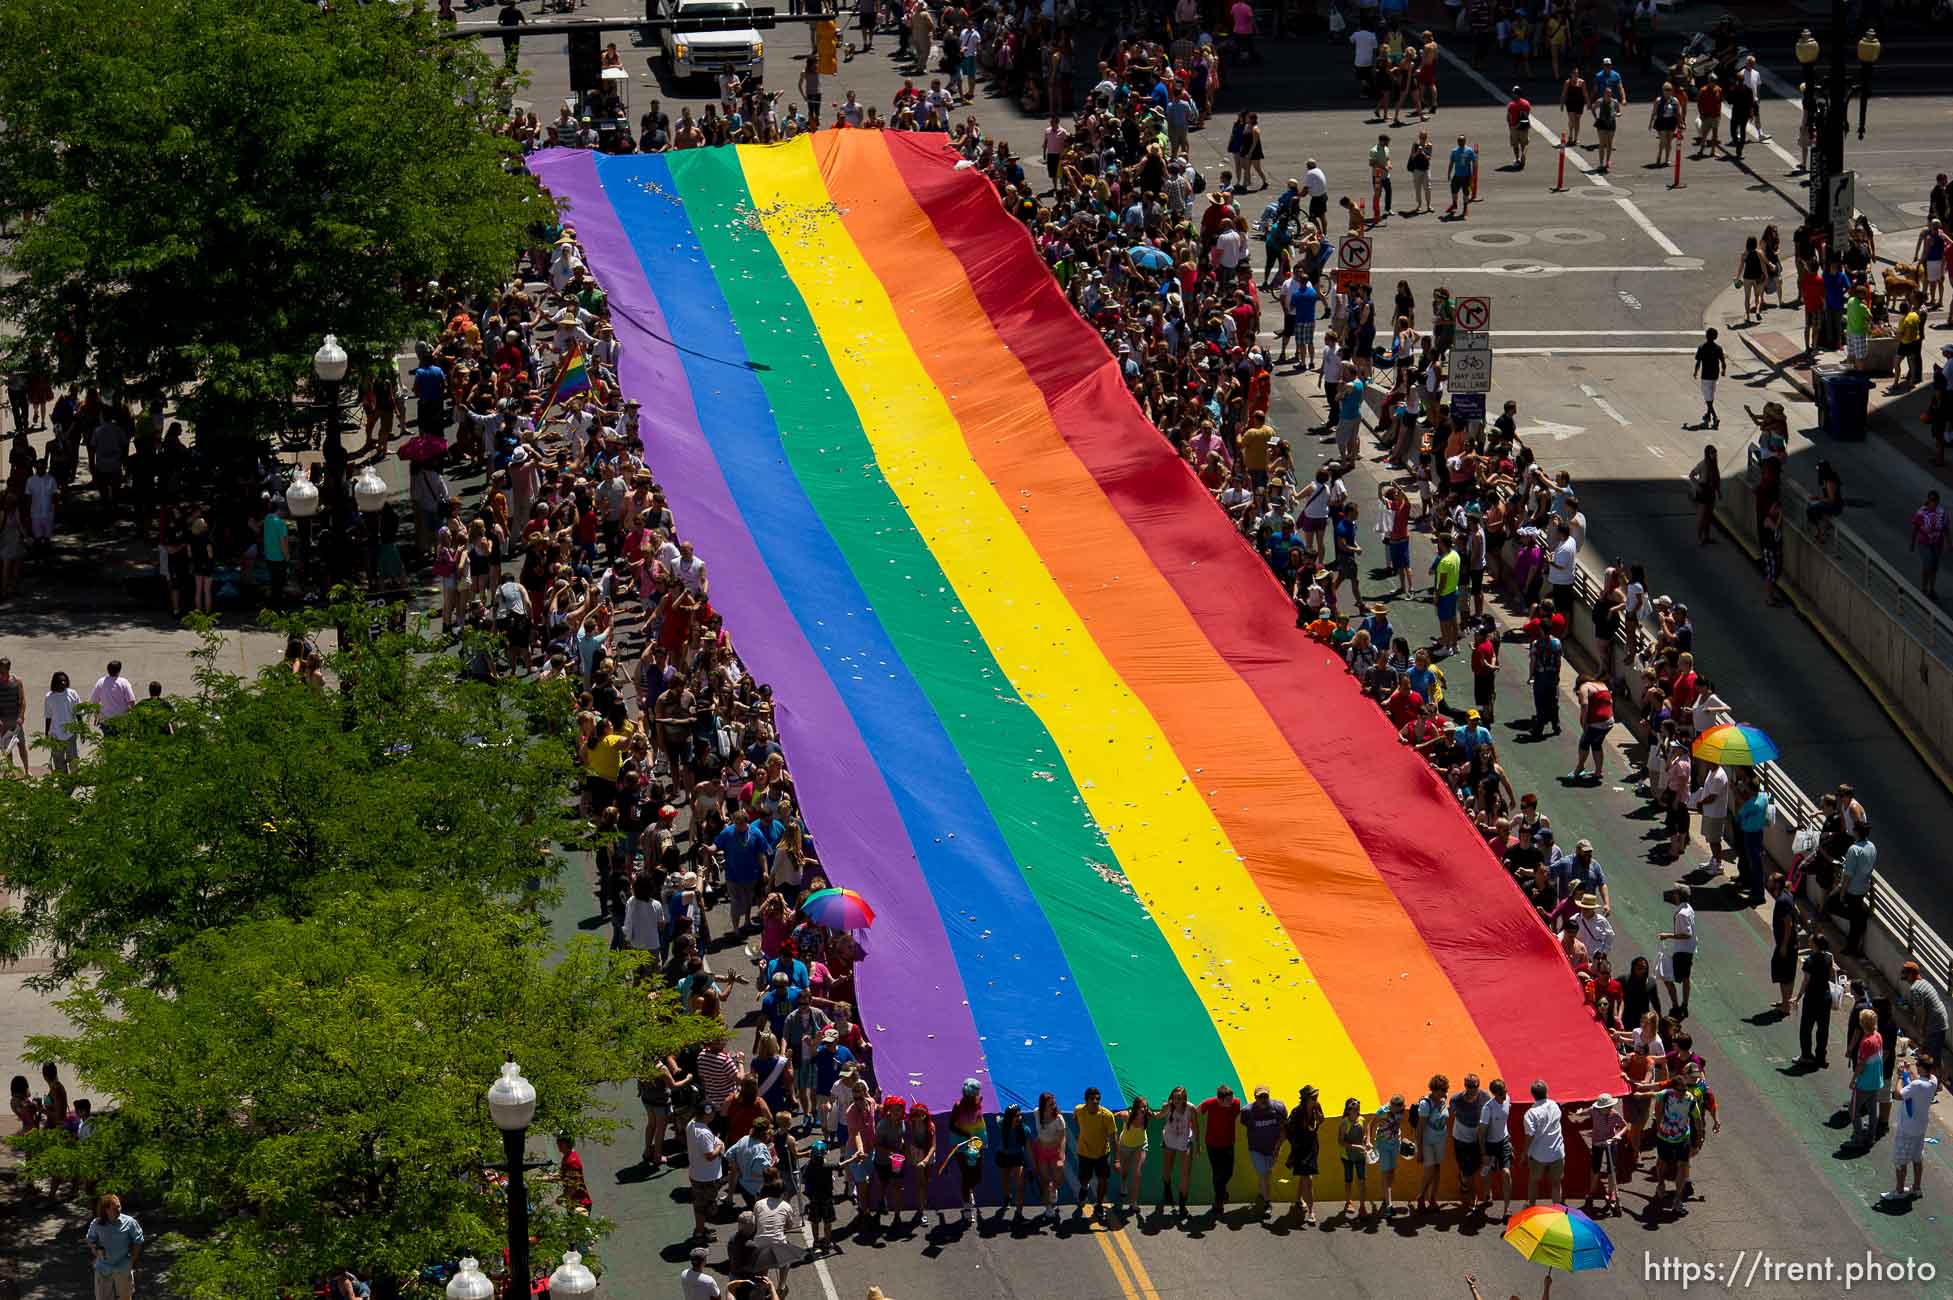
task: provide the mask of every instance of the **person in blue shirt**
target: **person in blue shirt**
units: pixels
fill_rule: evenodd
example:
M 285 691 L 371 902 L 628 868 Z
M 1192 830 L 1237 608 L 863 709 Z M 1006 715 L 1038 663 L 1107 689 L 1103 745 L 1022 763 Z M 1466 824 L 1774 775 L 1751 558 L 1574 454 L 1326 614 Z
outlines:
M 803 989 L 792 984 L 786 971 L 774 971 L 768 990 L 759 1000 L 761 1013 L 767 1029 L 778 1039 L 785 1040 L 787 1020 L 798 1007 L 804 994 Z
M 1465 724 L 1457 728 L 1456 739 L 1468 758 L 1479 744 L 1491 744 L 1493 738 L 1488 729 L 1481 724 L 1478 710 L 1472 709 L 1467 711 L 1467 718 Z
M 721 857 L 724 878 L 727 885 L 733 927 L 736 932 L 745 925 L 754 907 L 768 852 L 766 835 L 751 824 L 750 813 L 742 807 L 735 812 L 733 823 L 723 828 L 715 838 L 714 845 Z
M 1313 369 L 1315 364 L 1315 330 L 1320 308 L 1320 294 L 1313 280 L 1307 277 L 1303 268 L 1298 268 L 1290 280 L 1289 305 L 1294 322 L 1294 331 L 1298 363 L 1306 370 Z M 1282 341 L 1280 360 L 1285 358 L 1288 341 L 1285 337 Z
M 1611 58 L 1602 59 L 1602 66 L 1592 80 L 1591 87 L 1595 96 L 1612 98 L 1622 105 L 1626 103 L 1622 79 L 1618 71 L 1614 69 Z
M 442 436 L 446 427 L 447 378 L 444 369 L 434 362 L 432 350 L 424 341 L 415 345 L 419 364 L 412 374 L 413 388 L 418 404 L 418 427 L 423 434 Z
M 1464 134 L 1456 136 L 1456 147 L 1450 152 L 1449 173 L 1451 201 L 1444 214 L 1448 217 L 1455 215 L 1457 220 L 1467 220 L 1478 162 L 1476 150 L 1469 145 Z
M 1563 900 L 1590 893 L 1598 895 L 1604 910 L 1611 910 L 1611 901 L 1605 875 L 1594 856 L 1592 843 L 1582 838 L 1571 855 L 1555 848 L 1549 864 L 1549 877 L 1555 885 L 1559 898 Z

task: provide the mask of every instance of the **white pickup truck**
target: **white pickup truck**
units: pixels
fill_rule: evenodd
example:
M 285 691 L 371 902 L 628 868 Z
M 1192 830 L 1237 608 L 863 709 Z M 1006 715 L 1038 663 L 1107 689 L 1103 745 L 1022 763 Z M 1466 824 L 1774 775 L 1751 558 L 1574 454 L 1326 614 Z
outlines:
M 746 0 L 661 0 L 662 16 L 676 21 L 676 26 L 661 27 L 661 40 L 673 79 L 680 81 L 703 75 L 715 77 L 728 70 L 742 75 L 763 74 L 764 44 L 759 32 L 750 25 L 750 12 Z M 688 20 L 701 20 L 702 30 L 691 27 Z

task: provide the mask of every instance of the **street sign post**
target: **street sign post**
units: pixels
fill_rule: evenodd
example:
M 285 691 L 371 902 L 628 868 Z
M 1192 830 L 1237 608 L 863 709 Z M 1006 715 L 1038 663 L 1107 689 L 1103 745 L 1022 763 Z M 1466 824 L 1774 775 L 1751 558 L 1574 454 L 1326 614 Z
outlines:
M 1847 170 L 1826 176 L 1824 182 L 1829 196 L 1827 208 L 1831 224 L 1832 249 L 1841 252 L 1850 246 L 1851 227 L 1855 214 L 1855 172 Z
M 1481 395 L 1489 392 L 1492 368 L 1492 349 L 1489 335 L 1481 332 L 1461 332 L 1456 338 L 1449 354 L 1449 381 L 1451 394 Z
M 1484 332 L 1488 329 L 1490 318 L 1490 298 L 1483 296 L 1468 296 L 1459 299 L 1456 306 L 1455 317 L 1457 328 L 1461 331 L 1472 333 Z
M 1338 245 L 1337 253 L 1338 262 L 1334 273 L 1336 288 L 1344 293 L 1353 285 L 1370 284 L 1370 267 L 1374 249 L 1368 237 L 1351 234 L 1344 237 Z

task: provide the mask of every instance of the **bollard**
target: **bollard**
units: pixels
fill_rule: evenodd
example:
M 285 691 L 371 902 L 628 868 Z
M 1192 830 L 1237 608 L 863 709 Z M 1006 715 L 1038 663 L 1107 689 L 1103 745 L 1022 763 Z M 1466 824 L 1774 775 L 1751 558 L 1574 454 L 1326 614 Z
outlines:
M 1684 136 L 1683 131 L 1678 125 L 1674 140 L 1674 173 L 1669 188 L 1673 189 L 1686 187 L 1681 177 L 1682 159 L 1684 148 Z
M 1471 201 L 1477 201 L 1479 197 L 1478 189 L 1479 181 L 1479 175 L 1483 168 L 1484 162 L 1483 155 L 1477 149 L 1475 140 L 1471 146 L 1476 156 L 1476 162 L 1473 170 L 1471 194 Z
M 1551 192 L 1559 193 L 1565 190 L 1566 155 L 1568 148 L 1568 136 L 1563 132 L 1560 143 L 1556 182 Z

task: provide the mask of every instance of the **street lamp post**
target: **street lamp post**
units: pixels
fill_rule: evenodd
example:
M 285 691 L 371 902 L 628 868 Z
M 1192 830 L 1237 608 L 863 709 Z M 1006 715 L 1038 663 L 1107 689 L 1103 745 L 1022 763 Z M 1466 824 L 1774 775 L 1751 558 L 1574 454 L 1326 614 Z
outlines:
M 1804 28 L 1795 45 L 1795 56 L 1803 73 L 1803 80 L 1799 88 L 1802 96 L 1803 128 L 1800 144 L 1800 171 L 1810 172 L 1814 138 L 1818 129 L 1814 65 L 1821 52 L 1819 43 L 1809 29 Z
M 509 1285 L 509 1300 L 527 1300 L 531 1283 L 529 1218 L 525 1174 L 526 1133 L 535 1113 L 537 1096 L 533 1085 L 523 1077 L 519 1066 L 512 1058 L 501 1067 L 500 1075 L 487 1091 L 487 1102 L 491 1117 L 503 1135 L 507 1178 Z
M 492 1281 L 481 1271 L 478 1259 L 467 1257 L 459 1261 L 457 1273 L 449 1280 L 444 1290 L 445 1300 L 494 1300 L 494 1289 Z
M 586 1297 L 594 1294 L 597 1288 L 597 1279 L 591 1270 L 583 1264 L 581 1253 L 574 1251 L 566 1251 L 560 1265 L 552 1273 L 549 1280 L 549 1293 L 552 1300 L 574 1300 L 578 1297 Z
M 1860 71 L 1859 76 L 1857 138 L 1862 141 L 1866 134 L 1866 114 L 1872 79 L 1873 69 L 1882 51 L 1881 44 L 1875 30 L 1868 28 L 1858 42 L 1857 51 Z
M 345 451 L 338 430 L 339 386 L 347 371 L 349 358 L 333 334 L 327 334 L 313 358 L 315 375 L 320 382 L 325 405 L 325 416 L 322 449 L 325 478 L 324 491 L 326 507 L 327 554 L 333 550 L 337 534 L 332 531 L 342 526 L 345 511 L 346 471 Z M 328 572 L 322 587 L 329 588 L 333 576 Z

